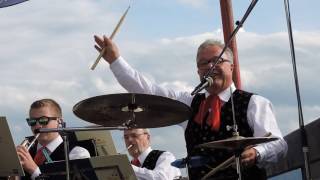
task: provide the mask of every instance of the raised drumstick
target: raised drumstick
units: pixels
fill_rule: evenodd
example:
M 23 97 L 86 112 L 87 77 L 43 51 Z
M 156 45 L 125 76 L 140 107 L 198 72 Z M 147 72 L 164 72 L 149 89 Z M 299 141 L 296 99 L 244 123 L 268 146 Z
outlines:
M 112 33 L 110 37 L 108 37 L 112 40 L 115 35 L 118 31 L 120 27 L 128 12 L 130 8 L 130 7 L 129 5 L 125 12 L 120 19 L 118 23 Z M 103 48 L 100 53 L 99 55 L 92 66 L 91 65 L 91 70 L 94 70 L 97 65 L 99 62 L 104 53 L 105 53 L 106 49 L 107 48 Z

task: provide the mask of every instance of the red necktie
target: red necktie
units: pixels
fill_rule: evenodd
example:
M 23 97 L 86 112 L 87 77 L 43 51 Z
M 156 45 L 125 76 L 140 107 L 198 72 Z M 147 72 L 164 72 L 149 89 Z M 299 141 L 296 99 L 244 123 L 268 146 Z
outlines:
M 131 164 L 136 165 L 134 166 L 140 167 L 141 165 L 139 160 L 137 159 L 139 158 L 134 158 L 131 162 Z
M 217 132 L 218 131 L 219 131 L 221 121 L 220 123 L 220 119 L 221 103 L 221 102 L 218 96 L 214 96 L 211 102 L 211 112 L 209 114 L 207 122 L 211 125 L 211 129 Z
M 211 110 L 206 121 L 210 126 L 211 124 L 211 129 L 215 131 L 218 131 L 220 127 L 220 116 L 221 106 L 221 102 L 218 96 L 216 94 L 215 96 L 211 95 L 201 102 L 197 115 L 195 117 L 195 122 L 196 122 L 201 125 L 207 112 L 209 111 L 209 107 Z
M 34 158 L 34 161 L 38 166 L 43 164 L 46 158 L 45 157 L 43 153 L 43 150 L 46 148 L 44 146 L 40 148 L 37 152 Z

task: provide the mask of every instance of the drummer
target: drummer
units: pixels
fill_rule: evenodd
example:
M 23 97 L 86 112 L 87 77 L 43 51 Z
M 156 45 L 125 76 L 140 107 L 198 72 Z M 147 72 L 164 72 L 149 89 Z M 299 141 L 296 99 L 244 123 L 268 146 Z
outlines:
M 211 162 L 198 168 L 188 168 L 189 179 L 200 179 L 211 170 L 233 154 L 227 150 L 211 149 L 204 149 L 194 148 L 199 144 L 228 138 L 232 136 L 232 131 L 233 120 L 230 91 L 232 91 L 235 111 L 235 117 L 240 135 L 244 137 L 262 137 L 270 131 L 274 137 L 278 137 L 279 140 L 259 145 L 245 149 L 241 156 L 242 165 L 247 168 L 242 172 L 244 179 L 266 179 L 265 167 L 269 166 L 277 162 L 286 155 L 287 150 L 287 146 L 278 127 L 271 103 L 268 99 L 252 93 L 237 89 L 232 81 L 233 67 L 234 69 L 232 52 L 228 47 L 219 62 L 217 58 L 220 54 L 224 46 L 221 42 L 213 39 L 206 40 L 199 46 L 196 61 L 197 70 L 200 80 L 214 63 L 218 61 L 216 67 L 210 75 L 213 79 L 213 84 L 207 88 L 205 93 L 191 96 L 189 92 L 180 92 L 165 88 L 153 83 L 143 76 L 129 65 L 120 54 L 118 48 L 111 40 L 104 36 L 103 38 L 94 35 L 96 44 L 95 48 L 99 51 L 105 46 L 106 51 L 103 57 L 110 65 L 111 70 L 121 85 L 129 92 L 151 94 L 167 97 L 180 101 L 190 106 L 194 112 L 191 118 L 180 125 L 185 129 L 185 137 L 188 156 L 208 156 Z M 216 177 L 223 176 L 223 178 L 238 179 L 234 176 L 237 172 L 231 168 L 214 175 Z
M 159 179 L 164 180 L 171 180 L 181 175 L 180 171 L 178 168 L 171 166 L 171 163 L 176 160 L 173 154 L 169 152 L 165 151 L 155 150 L 151 149 L 150 144 L 150 133 L 149 129 L 130 129 L 128 130 L 124 130 L 124 140 L 129 153 L 133 158 L 131 162 L 134 171 L 138 179 L 142 179 L 155 180 Z

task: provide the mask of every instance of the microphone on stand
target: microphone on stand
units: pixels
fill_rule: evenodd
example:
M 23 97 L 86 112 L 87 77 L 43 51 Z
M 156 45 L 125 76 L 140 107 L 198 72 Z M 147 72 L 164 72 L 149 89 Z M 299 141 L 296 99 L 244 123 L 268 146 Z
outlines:
M 213 83 L 213 78 L 211 77 L 205 77 L 201 82 L 193 91 L 191 94 L 192 95 L 194 95 L 198 93 L 207 87 L 210 87 Z

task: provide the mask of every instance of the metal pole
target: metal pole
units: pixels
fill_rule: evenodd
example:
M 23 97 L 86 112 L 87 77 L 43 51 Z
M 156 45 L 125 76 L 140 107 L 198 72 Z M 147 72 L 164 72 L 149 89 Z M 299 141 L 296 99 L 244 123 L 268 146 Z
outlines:
M 230 0 L 220 0 L 220 4 L 221 14 L 224 36 L 224 42 L 226 43 L 231 34 L 234 29 L 234 22 L 232 6 L 232 1 Z M 241 84 L 240 67 L 238 57 L 238 53 L 236 41 L 236 38 L 233 38 L 229 46 L 233 53 L 233 62 L 234 66 L 233 75 L 233 80 L 237 89 L 241 89 Z
M 305 180 L 311 180 L 310 164 L 309 155 L 309 148 L 307 139 L 307 135 L 305 129 L 303 117 L 301 101 L 299 88 L 299 84 L 297 70 L 296 66 L 295 53 L 293 38 L 292 31 L 291 20 L 290 15 L 289 0 L 284 0 L 285 9 L 287 24 L 289 38 L 291 55 L 293 68 L 295 84 L 297 100 L 298 104 L 298 113 L 299 119 L 300 133 L 302 146 L 302 150 L 304 159 L 304 168 L 300 169 L 302 170 L 303 178 Z

